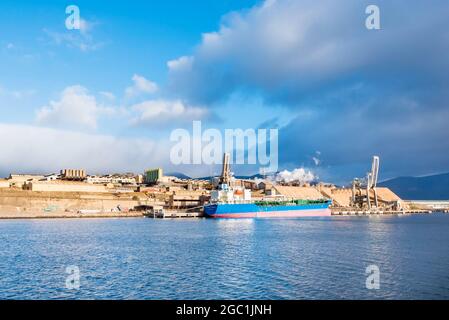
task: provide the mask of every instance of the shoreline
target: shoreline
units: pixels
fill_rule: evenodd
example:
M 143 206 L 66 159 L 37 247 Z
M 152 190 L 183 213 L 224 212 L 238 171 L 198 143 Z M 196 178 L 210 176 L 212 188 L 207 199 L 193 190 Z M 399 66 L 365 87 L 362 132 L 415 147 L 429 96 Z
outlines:
M 20 213 L 0 213 L 0 220 L 6 220 L 51 219 L 93 219 L 98 218 L 102 219 L 115 218 L 142 218 L 146 217 L 143 213 L 139 212 L 118 213 L 114 212 L 103 212 L 101 213 L 91 213 L 87 214 L 73 213 L 26 213 L 28 214 Z M 433 211 L 421 210 L 423 211 L 405 212 L 406 213 L 372 214 L 360 213 L 354 212 L 342 214 L 334 213 L 328 217 L 359 217 L 382 216 L 420 215 L 428 215 L 434 213 L 449 213 L 447 210 Z M 157 217 L 157 219 L 174 219 L 178 220 L 191 219 L 201 219 L 205 217 L 199 216 L 180 217 L 168 216 L 164 218 Z
M 114 218 L 143 217 L 143 212 L 139 210 L 134 212 L 132 209 L 139 206 L 150 205 L 155 203 L 144 194 L 140 193 L 106 194 L 101 194 L 85 192 L 38 192 L 16 189 L 0 189 L 0 219 L 40 219 L 63 218 Z M 122 207 L 122 211 L 117 209 Z
M 0 220 L 6 220 L 29 219 L 72 219 L 95 218 L 133 218 L 144 217 L 143 213 L 137 212 L 127 213 L 105 212 L 100 213 L 83 214 L 75 213 L 44 213 L 46 214 L 38 213 L 0 213 Z
M 139 218 L 147 216 L 143 210 L 133 210 L 137 207 L 154 206 L 162 207 L 167 204 L 170 199 L 164 198 L 151 197 L 147 194 L 142 192 L 115 194 L 100 194 L 85 192 L 78 193 L 74 192 L 37 192 L 26 190 L 12 189 L 0 191 L 0 220 L 29 219 L 77 219 L 100 218 Z M 371 210 L 341 206 L 331 208 L 332 216 L 369 216 L 390 215 L 429 214 L 436 211 L 448 213 L 448 209 L 437 209 L 427 206 L 410 203 L 407 207 L 399 211 L 375 209 Z M 202 213 L 179 209 L 166 209 L 163 215 L 157 215 L 152 218 L 172 219 L 197 218 L 202 217 Z

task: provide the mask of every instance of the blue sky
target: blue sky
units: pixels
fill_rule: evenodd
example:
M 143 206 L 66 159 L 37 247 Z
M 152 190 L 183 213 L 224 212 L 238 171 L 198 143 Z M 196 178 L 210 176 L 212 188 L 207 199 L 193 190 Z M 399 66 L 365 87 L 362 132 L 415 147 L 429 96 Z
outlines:
M 13 171 L 30 172 L 54 172 L 65 167 L 83 167 L 92 173 L 140 171 L 147 167 L 162 166 L 168 171 L 181 171 L 194 176 L 209 175 L 217 170 L 203 166 L 173 166 L 169 160 L 169 134 L 175 128 L 190 128 L 192 120 L 201 120 L 206 128 L 279 128 L 279 169 L 306 168 L 322 179 L 342 183 L 367 172 L 372 154 L 381 155 L 381 178 L 405 175 L 421 175 L 449 171 L 449 140 L 447 94 L 449 63 L 449 5 L 444 1 L 375 1 L 380 9 L 381 30 L 367 30 L 365 7 L 373 2 L 324 0 L 320 2 L 305 0 L 252 1 L 248 0 L 200 1 L 131 1 L 2 1 L 0 7 L 0 175 L 6 175 Z M 65 8 L 71 4 L 78 5 L 83 23 L 81 30 L 67 30 Z M 240 166 L 234 169 L 243 174 L 256 172 L 254 166 Z

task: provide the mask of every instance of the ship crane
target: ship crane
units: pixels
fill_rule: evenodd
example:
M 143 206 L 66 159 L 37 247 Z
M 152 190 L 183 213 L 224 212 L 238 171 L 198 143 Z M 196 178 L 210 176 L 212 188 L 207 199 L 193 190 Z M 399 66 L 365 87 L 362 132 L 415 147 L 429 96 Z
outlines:
M 222 172 L 220 179 L 220 184 L 225 184 L 229 186 L 231 181 L 230 162 L 230 154 L 228 153 L 224 153 L 223 157 L 223 161 Z
M 371 171 L 367 173 L 366 178 L 363 179 L 355 178 L 352 183 L 352 205 L 358 207 L 363 207 L 365 202 L 369 210 L 373 207 L 378 208 L 379 204 L 378 203 L 377 191 L 376 189 L 378 180 L 379 166 L 380 161 L 378 156 L 373 156 Z M 372 189 L 374 196 L 374 202 L 372 205 L 370 195 Z

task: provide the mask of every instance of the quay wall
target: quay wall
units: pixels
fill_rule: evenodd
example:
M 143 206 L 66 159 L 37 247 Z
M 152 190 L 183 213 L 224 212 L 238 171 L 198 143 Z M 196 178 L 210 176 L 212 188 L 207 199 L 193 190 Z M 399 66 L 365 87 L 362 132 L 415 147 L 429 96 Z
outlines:
M 76 213 L 80 210 L 99 210 L 103 212 L 107 212 L 116 211 L 118 206 L 124 211 L 142 205 L 150 205 L 154 204 L 154 200 L 150 199 L 143 194 L 122 194 L 118 195 L 112 194 L 104 194 L 64 192 L 38 192 L 23 190 L 2 190 L 0 192 L 0 215 L 10 215 L 15 213 L 19 214 L 28 213 L 32 214 L 41 213 Z
M 63 183 L 59 182 L 32 182 L 28 183 L 27 188 L 29 190 L 39 192 L 84 192 L 105 193 L 109 192 L 111 190 L 102 185 L 96 185 L 85 183 Z

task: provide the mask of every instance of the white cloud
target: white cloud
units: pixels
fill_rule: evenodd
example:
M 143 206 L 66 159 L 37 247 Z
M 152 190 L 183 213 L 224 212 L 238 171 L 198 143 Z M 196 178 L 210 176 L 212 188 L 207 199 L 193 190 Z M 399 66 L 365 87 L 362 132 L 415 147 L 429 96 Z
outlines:
M 186 71 L 191 70 L 194 59 L 192 56 L 183 56 L 179 58 L 167 62 L 167 66 L 169 69 L 169 71 Z
M 125 93 L 126 97 L 131 98 L 137 96 L 141 94 L 150 94 L 155 93 L 158 89 L 158 88 L 157 84 L 149 80 L 142 76 L 135 74 L 134 74 L 132 78 L 133 82 L 134 82 L 132 86 L 126 88 Z
M 80 21 L 80 26 L 79 24 L 80 29 L 79 29 L 82 34 L 86 34 L 92 31 L 93 27 L 98 24 L 98 23 L 86 20 L 81 18 Z
M 205 108 L 188 106 L 179 100 L 149 100 L 132 106 L 131 109 L 139 115 L 132 120 L 132 124 L 151 125 L 166 125 L 172 123 L 184 123 L 196 120 L 200 120 L 209 116 L 209 111 Z
M 447 56 L 449 31 L 440 29 L 447 19 L 449 7 L 443 5 L 431 6 L 416 1 L 410 8 L 408 0 L 390 1 L 380 0 L 381 17 L 390 17 L 383 31 L 369 31 L 364 27 L 366 3 L 358 1 L 323 0 L 319 2 L 312 0 L 269 0 L 248 10 L 233 13 L 224 17 L 218 31 L 203 34 L 202 41 L 196 48 L 192 57 L 182 57 L 168 63 L 171 89 L 192 103 L 210 103 L 226 98 L 232 93 L 242 88 L 251 89 L 263 93 L 267 100 L 274 99 L 294 106 L 314 89 L 335 83 L 351 76 L 362 76 L 376 80 L 380 73 L 390 80 L 406 70 L 412 79 L 423 74 L 440 74 L 441 68 L 448 69 Z M 411 13 L 405 16 L 400 13 L 408 6 Z M 402 58 L 404 52 L 408 52 L 407 59 Z M 418 16 L 420 21 L 419 27 L 415 22 Z M 422 56 L 433 57 L 427 60 Z
M 101 96 L 102 96 L 108 100 L 112 102 L 113 100 L 114 102 L 116 98 L 114 94 L 110 92 L 106 91 L 103 91 L 99 92 Z
M 169 167 L 169 144 L 163 140 L 158 142 L 146 139 L 119 138 L 107 135 L 90 134 L 25 125 L 0 124 L 0 142 L 2 149 L 0 156 L 0 173 L 5 175 L 11 172 L 38 172 L 45 173 L 54 172 L 66 167 L 77 168 L 84 168 L 90 173 L 125 172 L 130 170 L 140 174 L 146 167 L 157 166 Z
M 99 42 L 95 40 L 91 32 L 94 26 L 98 24 L 98 23 L 85 20 L 81 18 L 80 25 L 80 30 L 65 30 L 62 32 L 58 32 L 54 31 L 44 28 L 43 31 L 47 36 L 52 44 L 57 45 L 63 45 L 69 48 L 75 48 L 83 52 L 95 51 L 103 47 L 106 44 L 103 42 Z
M 320 151 L 316 151 L 315 154 L 316 155 L 312 157 L 313 163 L 314 161 L 315 166 L 319 166 L 321 163 L 321 158 L 320 160 L 321 153 Z
M 34 89 L 14 90 L 10 90 L 0 86 L 0 96 L 2 96 L 17 99 L 21 99 L 33 96 L 37 91 Z
M 36 114 L 36 123 L 42 125 L 56 127 L 63 127 L 83 129 L 95 129 L 97 126 L 97 116 L 104 114 L 110 115 L 114 113 L 115 109 L 110 107 L 106 107 L 98 104 L 95 96 L 91 95 L 85 87 L 77 85 L 67 87 L 63 90 L 58 101 L 50 101 L 48 105 L 39 109 Z
M 86 169 L 88 174 L 102 174 L 118 172 L 128 172 L 141 173 L 149 167 L 161 167 L 166 172 L 182 172 L 190 176 L 202 177 L 210 174 L 210 168 L 203 165 L 173 165 L 170 160 L 170 148 L 174 144 L 167 139 L 153 140 L 145 138 L 121 138 L 112 136 L 77 132 L 26 125 L 8 124 L 0 123 L 0 143 L 2 147 L 0 154 L 0 176 L 4 177 L 12 173 L 47 173 L 56 172 L 64 168 L 81 168 Z
M 7 49 L 13 49 L 15 47 L 13 43 L 8 43 L 6 46 Z
M 316 179 L 317 178 L 312 172 L 307 170 L 303 168 L 297 168 L 292 171 L 284 170 L 275 175 L 274 180 L 278 182 L 287 182 L 285 183 L 294 182 L 305 183 L 310 182 Z

